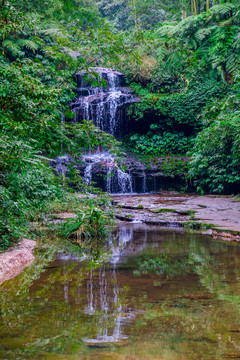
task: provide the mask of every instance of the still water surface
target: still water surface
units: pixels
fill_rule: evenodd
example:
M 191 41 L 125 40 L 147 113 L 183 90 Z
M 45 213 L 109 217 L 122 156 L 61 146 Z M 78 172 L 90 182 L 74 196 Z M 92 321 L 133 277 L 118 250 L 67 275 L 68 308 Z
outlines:
M 20 276 L 3 284 L 0 288 L 0 359 L 52 359 L 56 360 L 93 359 L 123 359 L 128 360 L 147 359 L 183 360 L 212 359 L 240 359 L 240 247 L 215 241 L 205 235 L 188 234 L 181 231 L 163 229 L 136 224 L 122 227 L 111 235 L 109 253 L 105 262 L 98 266 L 90 261 L 83 262 L 71 256 L 56 255 L 55 260 L 45 266 L 43 270 L 28 269 Z

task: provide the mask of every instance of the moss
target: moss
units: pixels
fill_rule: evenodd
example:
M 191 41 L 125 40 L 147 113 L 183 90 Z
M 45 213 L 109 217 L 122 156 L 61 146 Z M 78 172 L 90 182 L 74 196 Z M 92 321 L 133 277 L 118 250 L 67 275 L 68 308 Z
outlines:
M 181 211 L 181 210 L 176 212 L 181 215 L 191 215 L 189 216 L 195 215 L 195 210 L 183 210 Z
M 175 209 L 161 208 L 162 209 L 157 209 L 151 210 L 151 212 L 156 213 L 176 213 L 176 210 Z
M 212 224 L 205 223 L 194 221 L 190 221 L 183 223 L 183 227 L 196 230 L 199 229 L 214 229 L 215 226 Z

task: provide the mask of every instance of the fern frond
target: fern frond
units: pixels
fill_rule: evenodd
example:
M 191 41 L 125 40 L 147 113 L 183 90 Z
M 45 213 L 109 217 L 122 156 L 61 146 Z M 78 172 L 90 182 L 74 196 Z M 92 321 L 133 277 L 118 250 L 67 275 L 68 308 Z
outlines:
M 37 49 L 38 51 L 38 43 L 37 45 L 34 41 L 27 39 L 21 39 L 17 40 L 17 45 L 21 48 L 26 47 L 28 49 L 33 51 L 34 53 Z
M 207 28 L 203 28 L 198 30 L 195 34 L 195 38 L 200 42 L 201 42 L 211 35 L 216 29 L 217 26 L 215 24 L 214 26 Z
M 235 36 L 234 40 L 233 47 L 237 49 L 240 49 L 240 32 L 238 32 Z
M 174 30 L 175 32 L 175 28 L 176 26 L 174 25 L 166 25 L 161 27 L 156 31 L 157 35 L 161 36 L 165 36 L 171 34 Z
M 236 75 L 238 72 L 240 68 L 240 55 L 235 53 L 231 53 L 226 62 L 226 70 L 229 74 L 234 75 Z
M 157 55 L 159 60 L 162 61 L 167 54 L 168 53 L 167 49 L 163 46 L 162 46 L 158 48 L 157 47 L 156 54 Z
M 64 35 L 61 29 L 60 28 L 56 28 L 52 27 L 54 28 L 44 29 L 46 30 L 41 30 L 40 33 L 47 36 L 51 36 L 64 37 Z
M 222 18 L 233 11 L 237 7 L 233 4 L 228 2 L 229 3 L 224 3 L 218 4 L 212 7 L 209 11 L 209 13 L 213 15 L 214 14 L 220 16 L 220 18 Z
M 11 52 L 13 56 L 16 56 L 20 50 L 20 48 L 16 43 L 15 41 L 9 40 L 4 40 L 2 44 L 3 48 L 4 48 Z

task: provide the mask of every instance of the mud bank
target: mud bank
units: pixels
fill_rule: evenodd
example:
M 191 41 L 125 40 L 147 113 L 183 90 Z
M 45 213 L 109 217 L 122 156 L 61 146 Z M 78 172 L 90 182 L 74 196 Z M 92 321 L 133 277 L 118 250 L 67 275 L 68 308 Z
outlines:
M 36 242 L 28 239 L 24 239 L 20 242 L 18 247 L 10 250 L 0 255 L 0 285 L 5 281 L 10 279 L 18 275 L 22 272 L 24 268 L 31 264 L 35 259 L 33 254 L 33 250 L 36 246 Z
M 145 223 L 166 226 L 182 226 L 194 224 L 204 224 L 210 228 L 214 228 L 213 235 L 225 238 L 230 236 L 226 236 L 226 232 L 231 234 L 231 238 L 240 241 L 239 235 L 240 231 L 240 197 L 207 195 L 203 196 L 189 194 L 182 194 L 175 192 L 164 191 L 157 194 L 121 196 L 111 196 L 118 211 L 117 218 L 121 220 L 134 221 L 140 221 Z

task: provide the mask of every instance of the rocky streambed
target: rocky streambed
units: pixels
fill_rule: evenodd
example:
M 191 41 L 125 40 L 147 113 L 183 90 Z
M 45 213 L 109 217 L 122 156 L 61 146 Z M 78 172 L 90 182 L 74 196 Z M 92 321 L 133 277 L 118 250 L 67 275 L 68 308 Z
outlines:
M 189 227 L 195 229 L 210 229 L 209 232 L 216 236 L 227 238 L 234 237 L 235 240 L 240 241 L 239 233 L 240 233 L 240 197 L 207 195 L 203 196 L 192 194 L 182 194 L 177 192 L 165 191 L 155 194 L 148 194 L 125 196 L 112 196 L 113 201 L 117 209 L 117 218 L 121 220 L 139 222 L 163 226 L 176 227 Z

